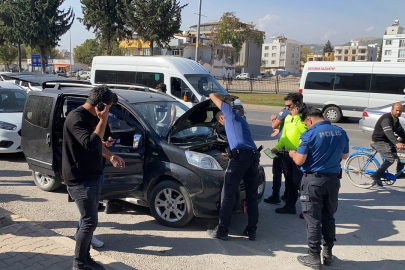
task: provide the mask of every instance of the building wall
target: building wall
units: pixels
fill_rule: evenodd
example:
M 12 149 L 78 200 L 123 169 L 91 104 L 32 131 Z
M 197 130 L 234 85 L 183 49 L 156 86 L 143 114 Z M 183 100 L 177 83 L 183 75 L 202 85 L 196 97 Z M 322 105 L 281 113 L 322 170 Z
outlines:
M 384 35 L 383 38 L 383 48 L 382 53 L 381 62 L 405 62 L 405 34 L 400 34 L 396 35 Z
M 293 73 L 300 73 L 300 58 L 302 49 L 302 45 L 300 45 L 293 43 L 288 43 L 288 38 L 285 42 L 280 43 L 276 42 L 272 43 L 267 43 L 263 44 L 262 49 L 262 58 L 265 62 L 264 67 L 270 70 L 275 70 L 280 69 L 292 72 Z
M 262 57 L 262 48 L 258 48 L 256 44 L 252 42 L 248 43 L 244 43 L 240 52 L 240 55 L 239 60 L 236 64 L 236 73 L 248 73 L 252 75 L 253 73 L 253 77 L 257 77 L 260 73 L 261 61 Z

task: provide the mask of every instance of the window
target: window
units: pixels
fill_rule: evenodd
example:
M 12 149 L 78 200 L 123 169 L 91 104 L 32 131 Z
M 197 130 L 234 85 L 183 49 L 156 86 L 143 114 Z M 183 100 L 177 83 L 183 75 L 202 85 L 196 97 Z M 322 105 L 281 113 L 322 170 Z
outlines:
M 280 60 L 280 66 L 283 67 L 285 66 L 285 61 L 284 60 Z
M 297 60 L 296 62 L 297 66 L 299 62 Z
M 182 79 L 174 77 L 172 77 L 171 80 L 171 94 L 176 97 L 182 99 L 184 95 L 184 91 L 186 90 L 190 90 L 186 85 Z
M 372 80 L 371 89 L 372 92 L 388 94 L 393 94 L 404 95 L 405 83 L 405 75 L 393 75 L 381 74 L 377 74 L 372 76 Z
M 27 101 L 27 103 L 24 118 L 29 122 L 37 126 L 44 128 L 48 128 L 53 102 L 53 97 L 35 96 L 30 96 Z
M 285 57 L 285 53 L 280 53 L 280 59 L 284 59 Z
M 223 96 L 228 94 L 228 93 L 215 79 L 212 75 L 208 74 L 209 75 L 203 74 L 192 74 L 188 75 L 184 75 L 189 84 L 200 94 L 207 97 L 212 93 L 217 93 Z M 192 91 L 188 88 L 181 88 L 182 91 Z M 187 87 L 186 85 L 183 87 Z
M 272 53 L 272 57 L 276 57 L 276 53 Z
M 96 70 L 95 77 L 95 83 L 98 84 L 135 84 L 133 83 L 144 85 L 148 87 L 154 88 L 160 83 L 164 83 L 164 74 L 162 73 L 146 72 L 124 71 Z
M 274 60 L 272 60 L 271 63 L 273 65 L 275 65 L 276 61 Z
M 280 51 L 283 52 L 285 51 L 285 45 L 281 45 L 283 46 L 280 46 Z
M 270 54 L 266 53 L 265 52 L 264 57 L 269 57 L 269 55 Z
M 369 92 L 371 78 L 371 74 L 363 74 L 343 73 L 337 73 L 336 76 L 334 86 L 334 90 L 341 91 L 367 92 Z
M 299 54 L 296 54 L 296 58 L 299 58 Z
M 399 47 L 405 47 L 405 39 L 401 39 L 400 41 L 399 39 Z
M 294 65 L 294 60 L 292 60 L 291 63 L 291 65 Z
M 385 45 L 392 45 L 392 40 L 386 40 Z
M 348 61 L 348 57 L 346 55 L 344 58 L 344 61 Z
M 335 73 L 317 72 L 309 72 L 306 79 L 305 86 L 306 89 L 323 90 L 333 90 L 333 85 L 335 77 Z
M 269 50 L 269 46 L 265 46 L 265 50 Z
M 348 54 L 348 50 L 344 50 L 344 54 Z
M 272 46 L 272 50 L 277 50 L 277 47 L 276 46 Z
M 385 50 L 385 53 L 383 54 L 387 55 L 391 55 L 392 51 L 390 50 Z
M 292 58 L 294 58 L 294 53 L 292 53 Z
M 150 53 L 150 49 L 149 48 L 145 48 L 143 49 L 142 50 L 142 54 L 143 56 L 147 56 L 152 55 Z
M 355 61 L 355 56 L 352 56 L 351 61 Z
M 405 50 L 404 49 L 400 49 L 402 50 L 399 50 L 398 57 L 401 58 L 405 58 Z
M 356 50 L 352 50 L 352 54 L 356 54 Z
M 397 62 L 405 62 L 405 59 L 398 59 Z

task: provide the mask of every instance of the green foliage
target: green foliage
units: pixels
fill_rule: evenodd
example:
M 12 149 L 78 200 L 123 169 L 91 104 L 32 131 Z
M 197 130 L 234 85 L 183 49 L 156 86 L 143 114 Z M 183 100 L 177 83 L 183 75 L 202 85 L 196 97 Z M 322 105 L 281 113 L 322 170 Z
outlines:
M 323 49 L 323 53 L 325 56 L 325 53 L 332 52 L 334 51 L 334 48 L 329 40 L 328 40 Z
M 181 24 L 181 10 L 189 4 L 181 5 L 175 0 L 135 0 L 133 1 L 127 1 L 127 6 L 126 17 L 130 28 L 137 33 L 138 38 L 149 42 L 151 54 L 153 54 L 154 41 L 159 47 L 163 47 L 162 44 L 167 45 L 174 34 L 179 33 Z
M 65 56 L 61 54 L 60 51 L 55 48 L 49 48 L 45 50 L 45 55 L 48 55 L 48 58 L 51 59 L 63 59 L 64 57 Z M 23 48 L 22 53 L 26 52 L 25 53 L 25 57 L 22 58 L 26 58 L 30 59 L 32 54 L 40 54 L 40 47 L 37 46 L 32 49 L 29 45 L 28 47 L 21 47 Z
M 300 60 L 304 62 L 308 61 L 307 60 L 307 55 L 310 54 L 311 54 L 311 49 L 306 47 L 303 47 L 301 53 Z
M 89 66 L 91 65 L 94 56 L 100 55 L 100 44 L 94 39 L 87 39 L 83 44 L 79 45 L 74 48 L 74 61 L 77 62 L 85 64 Z
M 83 18 L 78 18 L 80 22 L 84 24 L 87 30 L 93 29 L 97 39 L 106 47 L 107 55 L 111 55 L 112 53 L 114 43 L 118 44 L 118 42 L 131 37 L 133 32 L 128 28 L 125 20 L 126 6 L 131 4 L 134 0 L 81 0 L 83 14 Z
M 15 46 L 8 44 L 4 44 L 0 46 L 0 60 L 9 70 L 9 65 L 11 65 L 16 59 L 18 55 L 18 50 Z
M 247 43 L 254 42 L 258 48 L 261 48 L 264 42 L 265 37 L 264 33 L 254 28 L 254 24 L 241 23 L 238 17 L 237 18 L 234 12 L 227 12 L 222 15 L 217 31 L 214 34 L 214 43 L 219 44 L 231 44 L 234 49 L 235 47 L 235 53 L 237 60 L 243 45 L 246 41 Z

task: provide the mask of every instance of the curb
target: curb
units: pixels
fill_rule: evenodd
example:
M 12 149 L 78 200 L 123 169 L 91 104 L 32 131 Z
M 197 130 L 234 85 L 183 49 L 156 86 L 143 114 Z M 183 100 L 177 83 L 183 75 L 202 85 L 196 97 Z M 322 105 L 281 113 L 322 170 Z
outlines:
M 252 110 L 269 111 L 277 112 L 281 111 L 284 107 L 280 106 L 276 106 L 258 105 L 246 103 L 243 103 L 243 106 L 245 110 L 247 109 Z
M 0 207 L 0 228 L 8 226 L 14 223 L 23 222 L 27 223 L 30 226 L 34 227 L 42 234 L 50 239 L 56 243 L 60 244 L 72 250 L 75 250 L 76 241 L 68 237 L 60 235 L 53 231 L 49 229 L 43 228 L 40 224 L 21 217 Z M 107 269 L 114 270 L 134 270 L 134 268 L 126 265 L 109 257 L 102 255 L 102 253 L 92 248 L 90 251 L 92 257 L 97 261 L 103 264 Z

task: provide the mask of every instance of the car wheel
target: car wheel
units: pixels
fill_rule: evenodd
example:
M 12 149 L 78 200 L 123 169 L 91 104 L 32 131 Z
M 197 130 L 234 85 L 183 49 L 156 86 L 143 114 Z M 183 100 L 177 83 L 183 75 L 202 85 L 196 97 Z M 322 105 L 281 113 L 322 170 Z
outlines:
M 62 180 L 57 176 L 55 177 L 44 174 L 39 172 L 33 171 L 33 173 L 34 181 L 37 187 L 44 191 L 52 191 L 58 189 L 62 184 Z
M 337 107 L 334 106 L 326 108 L 323 114 L 325 119 L 333 123 L 337 123 L 338 122 L 342 119 L 342 115 L 341 110 Z
M 152 191 L 150 197 L 150 209 L 155 219 L 162 224 L 166 226 L 173 227 L 181 227 L 187 224 L 194 216 L 192 206 L 191 200 L 188 192 L 185 187 L 178 183 L 173 181 L 163 181 L 156 186 Z

